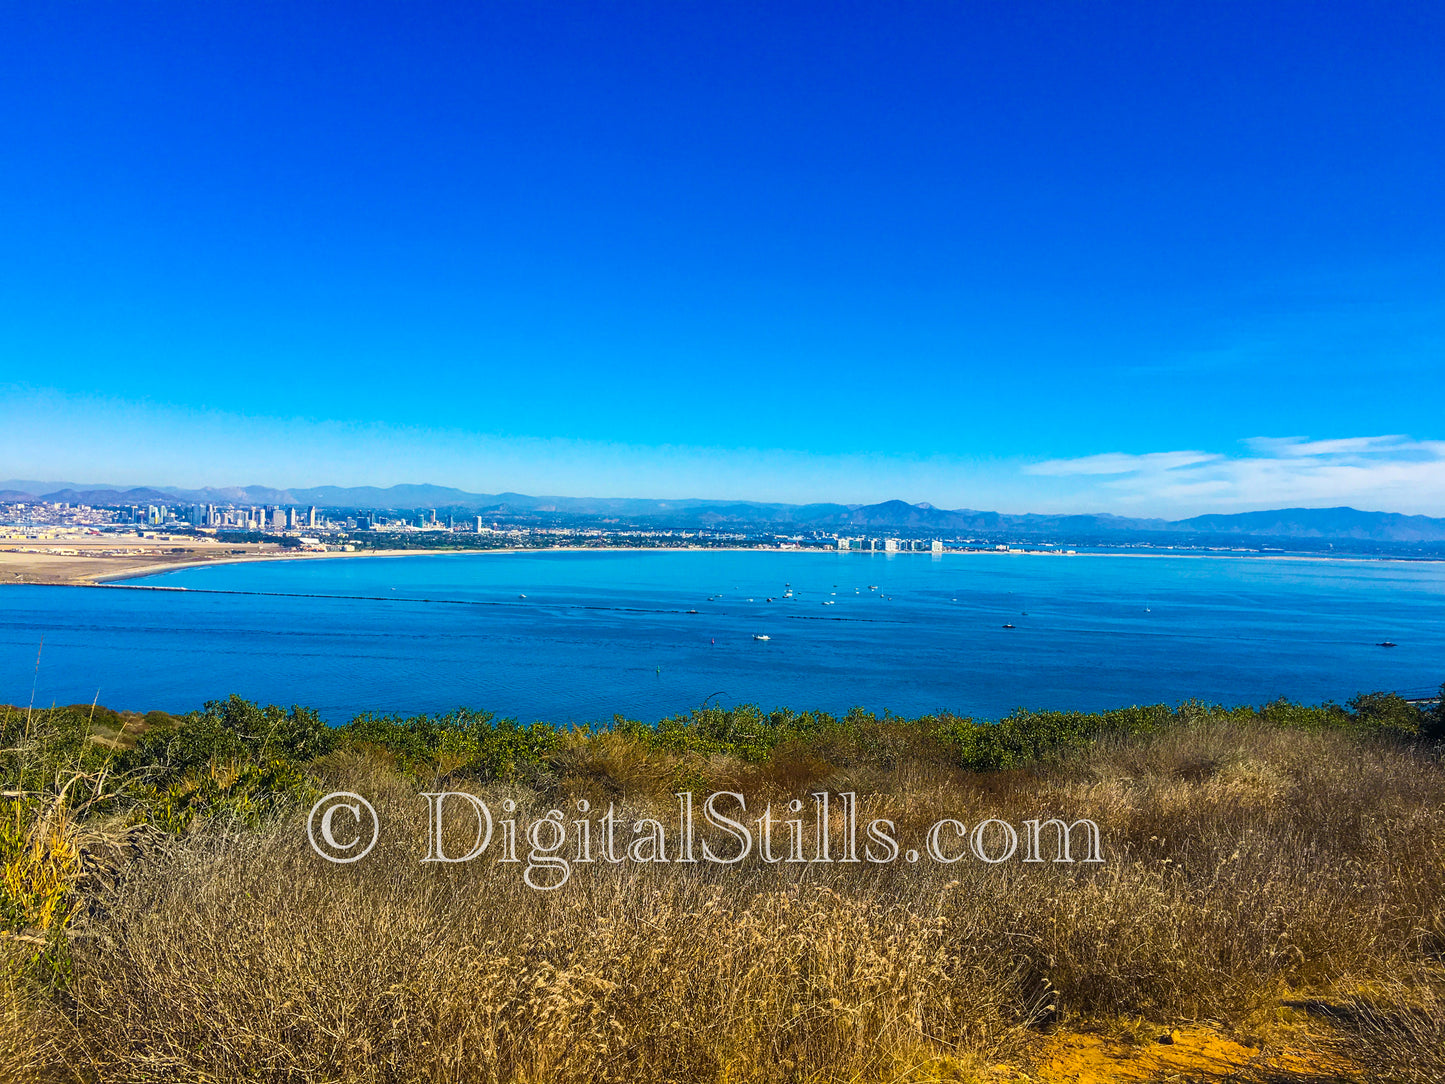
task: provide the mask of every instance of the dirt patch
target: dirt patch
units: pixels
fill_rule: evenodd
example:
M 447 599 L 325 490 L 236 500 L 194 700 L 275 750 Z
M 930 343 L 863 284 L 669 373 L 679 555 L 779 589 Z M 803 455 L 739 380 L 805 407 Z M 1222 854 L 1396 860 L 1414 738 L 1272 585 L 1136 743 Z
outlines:
M 148 539 L 118 537 L 103 539 L 63 539 L 26 542 L 11 540 L 0 541 L 0 583 L 83 584 L 205 563 L 253 559 L 278 555 L 282 552 L 278 545 L 261 543 L 220 543 L 208 540 Z
M 1299 1037 L 1292 1043 L 1259 1047 L 1244 1044 L 1204 1025 L 1157 1031 L 1145 1040 L 1063 1031 L 1043 1038 L 1024 1067 L 997 1065 L 990 1072 L 997 1081 L 1036 1081 L 1045 1084 L 1116 1084 L 1120 1082 L 1253 1082 L 1257 1084 L 1322 1084 L 1364 1081 L 1363 1069 L 1331 1050 L 1333 1043 L 1331 1036 Z

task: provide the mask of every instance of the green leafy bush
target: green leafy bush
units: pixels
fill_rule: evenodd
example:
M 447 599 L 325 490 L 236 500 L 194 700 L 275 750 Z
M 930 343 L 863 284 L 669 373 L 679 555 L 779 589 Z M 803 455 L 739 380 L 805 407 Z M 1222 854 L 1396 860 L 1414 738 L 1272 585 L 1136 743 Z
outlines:
M 1358 695 L 1349 701 L 1348 706 L 1358 727 L 1368 730 L 1388 730 L 1410 735 L 1419 734 L 1427 727 L 1429 716 L 1397 694 L 1384 692 L 1372 692 Z
M 264 764 L 278 759 L 300 764 L 330 751 L 337 738 L 313 709 L 293 706 L 289 711 L 274 705 L 263 707 L 233 694 L 228 699 L 207 702 L 201 711 L 190 713 L 169 725 L 150 728 L 121 759 L 123 768 L 142 770 L 152 784 L 163 784 L 213 762 Z
M 303 806 L 318 794 L 313 778 L 295 763 L 277 759 L 264 764 L 213 759 L 180 775 L 145 788 L 138 796 L 143 819 L 153 826 L 178 834 L 188 830 L 198 818 L 228 818 L 254 827 L 268 816 Z
M 510 780 L 537 775 L 561 746 L 563 734 L 558 727 L 540 722 L 524 727 L 511 718 L 495 719 L 492 713 L 462 709 L 450 715 L 382 716 L 363 714 L 335 731 L 337 748 L 358 750 L 379 749 L 389 753 L 403 772 L 414 773 L 425 770 L 471 774 L 486 779 Z

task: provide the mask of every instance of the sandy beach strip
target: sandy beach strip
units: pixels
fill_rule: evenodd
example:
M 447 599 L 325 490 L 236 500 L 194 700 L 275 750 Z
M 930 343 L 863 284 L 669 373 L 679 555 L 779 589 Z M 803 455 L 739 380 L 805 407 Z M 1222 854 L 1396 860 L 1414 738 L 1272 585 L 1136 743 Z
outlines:
M 429 556 L 446 557 L 549 552 L 741 552 L 745 551 L 823 553 L 836 552 L 841 556 L 865 555 L 888 558 L 919 558 L 932 556 L 923 551 L 888 554 L 878 551 L 793 550 L 768 547 L 719 547 L 697 546 L 649 547 L 613 546 L 557 546 L 539 547 L 366 549 L 352 551 L 300 552 L 272 543 L 234 543 L 203 539 L 143 539 L 123 538 L 0 541 L 0 585 L 35 584 L 82 586 L 122 585 L 126 580 L 189 567 L 260 561 L 292 561 Z M 1315 561 L 1397 561 L 1435 563 L 1440 559 L 1423 557 L 1262 553 L 1242 551 L 1172 552 L 1128 550 L 1088 553 L 1066 553 L 1059 550 L 1012 549 L 1008 550 L 948 550 L 944 557 L 1125 557 Z

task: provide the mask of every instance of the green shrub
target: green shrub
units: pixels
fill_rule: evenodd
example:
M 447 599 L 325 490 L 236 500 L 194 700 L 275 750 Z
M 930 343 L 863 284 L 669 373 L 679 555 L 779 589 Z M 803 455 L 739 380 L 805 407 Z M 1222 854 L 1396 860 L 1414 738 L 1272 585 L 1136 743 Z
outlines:
M 1351 728 L 1355 721 L 1344 708 L 1330 701 L 1317 706 L 1307 706 L 1281 698 L 1258 709 L 1258 718 L 1269 725 L 1308 730 Z
M 198 817 L 230 817 L 249 824 L 299 803 L 316 789 L 305 765 L 334 747 L 336 736 L 313 709 L 295 706 L 288 710 L 272 705 L 264 707 L 232 694 L 228 699 L 207 702 L 202 710 L 180 717 L 146 718 L 152 724 L 131 749 L 116 755 L 117 766 L 129 783 L 129 796 L 136 819 L 176 833 L 187 830 Z
M 143 771 L 151 784 L 162 784 L 213 762 L 262 764 L 277 760 L 304 763 L 331 750 L 336 736 L 313 709 L 294 706 L 288 711 L 275 705 L 263 707 L 233 694 L 228 699 L 207 702 L 201 711 L 191 713 L 170 724 L 151 728 L 136 742 L 135 747 L 120 756 L 123 768 Z
M 1428 715 L 1395 693 L 1373 692 L 1358 695 L 1348 702 L 1348 707 L 1353 714 L 1357 725 L 1362 729 L 1393 731 L 1409 735 L 1420 734 L 1428 723 Z
M 160 783 L 150 785 L 140 794 L 138 807 L 144 822 L 177 834 L 188 830 L 198 818 L 229 818 L 253 827 L 267 817 L 300 807 L 318 795 L 313 778 L 296 764 L 283 760 L 259 764 L 214 759 Z
M 1430 740 L 1441 742 L 1445 742 L 1445 683 L 1441 684 L 1437 700 L 1433 708 L 1421 711 L 1421 731 L 1423 736 Z
M 56 708 L 34 711 L 10 707 L 0 709 L 0 779 L 5 789 L 38 792 L 52 792 L 62 779 L 68 778 L 75 773 L 96 770 L 110 755 L 110 751 L 90 741 L 89 706 L 74 708 Z
M 495 719 L 492 713 L 462 709 L 451 715 L 418 715 L 413 717 L 361 715 L 335 731 L 338 749 L 382 749 L 392 755 L 401 771 L 412 773 L 428 770 L 471 774 L 484 779 L 513 780 L 538 773 L 562 745 L 562 731 L 545 722 L 522 726 L 512 719 Z

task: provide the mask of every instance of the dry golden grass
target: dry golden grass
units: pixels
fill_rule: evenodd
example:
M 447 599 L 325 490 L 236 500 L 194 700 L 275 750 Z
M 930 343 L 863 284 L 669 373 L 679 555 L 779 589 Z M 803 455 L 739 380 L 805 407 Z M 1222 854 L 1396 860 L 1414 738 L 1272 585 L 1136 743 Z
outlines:
M 74 1048 L 74 1027 L 53 1000 L 29 978 L 33 946 L 10 938 L 0 938 L 0 1081 L 17 1082 L 75 1079 L 67 1061 Z
M 375 803 L 385 830 L 375 852 L 356 866 L 331 866 L 312 853 L 294 817 L 253 830 L 212 823 L 129 865 L 77 923 L 68 981 L 57 997 L 11 983 L 0 1008 L 10 1039 L 0 1041 L 0 1077 L 100 1081 L 893 1081 L 985 1078 L 988 1064 L 1024 1057 L 1037 1030 L 1132 1020 L 1145 1029 L 1205 1020 L 1269 1044 L 1258 1023 L 1286 999 L 1313 1006 L 1301 991 L 1347 990 L 1325 1016 L 1387 1080 L 1441 1080 L 1439 964 L 1445 952 L 1445 775 L 1437 756 L 1394 739 L 1214 721 L 1143 737 L 1109 740 L 1034 768 L 974 775 L 915 758 L 837 768 L 802 747 L 756 765 L 694 754 L 642 756 L 618 735 L 569 740 L 543 780 L 475 788 L 494 805 L 511 796 L 528 816 L 583 798 L 674 823 L 673 786 L 745 791 L 751 809 L 823 787 L 860 792 L 864 818 L 889 815 L 912 840 L 937 818 L 1091 817 L 1103 828 L 1106 862 L 1100 866 L 897 863 L 886 866 L 578 866 L 562 890 L 537 893 L 488 858 L 457 866 L 420 865 L 427 816 L 419 789 L 379 757 L 336 753 L 317 764 L 326 788 L 359 791 Z
M 1363 985 L 1342 1001 L 1326 1006 L 1347 1024 L 1357 1056 L 1363 1063 L 1373 1066 L 1381 1079 L 1393 1079 L 1418 1084 L 1436 1084 L 1445 1079 L 1445 971 L 1438 966 L 1398 975 Z

